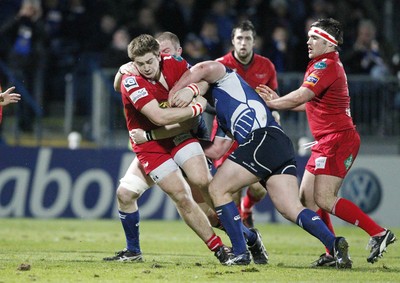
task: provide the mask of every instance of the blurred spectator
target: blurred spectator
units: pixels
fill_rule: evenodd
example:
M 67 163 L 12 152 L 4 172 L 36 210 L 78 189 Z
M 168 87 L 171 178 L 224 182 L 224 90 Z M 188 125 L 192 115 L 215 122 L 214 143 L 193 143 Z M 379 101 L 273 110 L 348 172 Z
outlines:
M 112 40 L 114 33 L 117 28 L 117 22 L 115 18 L 109 14 L 105 14 L 100 18 L 100 22 L 91 33 L 87 41 L 86 48 L 85 46 L 86 51 L 102 53 L 110 44 Z
M 125 63 L 131 61 L 127 55 L 127 47 L 131 39 L 128 30 L 124 27 L 120 27 L 114 32 L 111 43 L 102 55 L 101 66 L 107 68 L 117 68 Z
M 343 62 L 346 66 L 346 69 L 349 74 L 368 74 L 375 78 L 379 79 L 389 74 L 389 70 L 380 53 L 379 44 L 376 38 L 376 28 L 374 24 L 371 20 L 361 20 L 358 26 L 358 30 L 357 37 L 352 47 L 352 49 L 346 52 L 343 57 Z
M 21 0 L 1 0 L 0 3 L 0 34 L 2 34 L 2 30 L 4 29 L 4 25 L 5 25 L 16 16 L 21 5 Z M 0 60 L 5 60 L 7 56 L 9 49 L 9 45 L 7 41 L 6 42 L 6 38 L 2 37 L 2 44 L 0 44 Z
M 11 19 L 10 21 L 3 25 L 0 36 L 5 39 L 4 42 L 11 44 L 8 55 L 8 65 L 17 79 L 22 82 L 32 97 L 37 98 L 41 95 L 35 92 L 40 89 L 42 77 L 44 57 L 44 47 L 45 33 L 42 18 L 42 10 L 40 0 L 24 0 L 16 17 Z M 19 128 L 25 131 L 32 131 L 35 116 L 31 105 L 27 103 L 27 98 L 19 104 Z
M 234 26 L 234 20 L 236 16 L 236 12 L 234 9 L 232 1 L 226 0 L 215 0 L 212 4 L 209 18 L 212 18 L 216 26 L 217 31 L 217 35 L 221 43 L 223 48 L 222 53 L 217 54 L 216 57 L 221 56 L 226 50 L 230 48 L 231 44 L 231 32 Z
M 132 38 L 137 36 L 141 34 L 148 34 L 153 35 L 160 31 L 161 29 L 158 24 L 156 20 L 156 17 L 155 12 L 152 8 L 145 6 L 147 7 L 144 7 L 139 10 L 136 22 L 134 22 L 129 26 L 128 26 L 130 34 Z
M 209 56 L 214 59 L 220 57 L 224 52 L 224 46 L 218 34 L 218 28 L 216 22 L 210 18 L 207 18 L 203 23 L 200 33 L 200 37 L 203 44 L 206 49 Z
M 201 6 L 209 7 L 210 0 L 205 1 L 185 0 L 171 0 L 167 1 L 164 1 L 160 8 L 157 12 L 157 17 L 164 30 L 172 31 L 180 38 L 184 39 L 188 33 L 192 32 L 197 33 L 199 32 L 202 20 L 203 20 L 203 12 L 206 10 Z
M 183 53 L 182 57 L 186 59 L 191 65 L 195 65 L 196 63 L 211 59 L 207 51 L 207 49 L 204 45 L 202 40 L 196 35 L 192 33 L 190 33 L 185 39 L 183 49 Z
M 290 45 L 288 32 L 286 27 L 277 25 L 273 30 L 270 42 L 267 46 L 266 55 L 272 62 L 275 66 L 276 72 L 281 73 L 292 69 L 292 57 L 291 57 L 293 53 Z

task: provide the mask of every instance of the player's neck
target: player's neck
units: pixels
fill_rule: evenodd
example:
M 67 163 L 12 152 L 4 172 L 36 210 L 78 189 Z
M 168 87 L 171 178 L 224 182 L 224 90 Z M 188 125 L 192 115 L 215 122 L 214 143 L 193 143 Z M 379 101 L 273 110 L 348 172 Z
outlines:
M 249 55 L 245 57 L 241 57 L 235 52 L 234 51 L 234 56 L 237 61 L 243 65 L 248 65 L 251 61 L 253 57 L 253 52 L 249 53 Z

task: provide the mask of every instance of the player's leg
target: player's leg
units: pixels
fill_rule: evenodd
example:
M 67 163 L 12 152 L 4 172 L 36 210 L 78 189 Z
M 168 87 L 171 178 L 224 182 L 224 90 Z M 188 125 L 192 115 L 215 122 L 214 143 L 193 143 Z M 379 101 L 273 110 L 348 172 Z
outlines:
M 227 233 L 231 241 L 233 248 L 234 256 L 228 264 L 250 264 L 250 255 L 246 245 L 245 234 L 246 236 L 248 245 L 252 246 L 258 243 L 258 247 L 264 258 L 263 263 L 267 263 L 267 257 L 266 252 L 259 235 L 256 231 L 247 229 L 243 224 L 240 217 L 239 212 L 233 200 L 232 195 L 240 190 L 241 188 L 258 181 L 258 178 L 240 165 L 228 159 L 221 165 L 210 184 L 209 191 L 219 218 Z
M 124 230 L 126 241 L 126 248 L 116 253 L 115 256 L 103 258 L 107 261 L 142 261 L 142 255 L 140 247 L 139 234 L 139 227 L 140 217 L 137 204 L 137 200 L 145 190 L 147 190 L 153 183 L 151 179 L 145 174 L 137 158 L 135 157 L 125 174 L 123 178 L 121 178 L 119 187 L 117 189 L 117 198 L 119 214 L 119 217 Z
M 217 257 L 221 262 L 226 260 L 223 254 L 221 258 L 218 253 L 220 249 L 225 248 L 219 236 L 215 234 L 206 216 L 197 203 L 193 199 L 189 186 L 176 163 L 171 159 L 169 159 L 151 172 L 149 173 L 153 180 L 157 180 L 157 185 L 173 200 L 180 215 L 185 222 L 206 244 L 209 249 L 214 252 Z
M 348 245 L 345 239 L 341 237 L 336 238 L 316 213 L 308 208 L 303 207 L 298 197 L 298 192 L 297 177 L 293 175 L 283 174 L 278 175 L 273 175 L 268 179 L 267 184 L 269 195 L 277 210 L 287 219 L 300 226 L 309 233 L 317 238 L 336 255 L 337 267 L 342 268 L 351 268 L 352 263 L 348 254 Z
M 258 182 L 257 183 L 251 184 L 246 191 L 246 193 L 241 200 L 241 208 L 240 210 L 243 223 L 249 228 L 254 227 L 253 211 L 254 205 L 262 200 L 267 194 L 267 190 Z
M 206 158 L 202 149 L 198 142 L 192 142 L 180 148 L 174 155 L 174 161 L 181 167 L 185 174 L 186 179 L 190 186 L 194 200 L 199 204 L 200 208 L 204 211 L 212 226 L 221 229 L 222 227 L 213 207 L 208 191 L 208 186 L 212 178 Z
M 379 225 L 356 205 L 349 200 L 337 196 L 343 179 L 335 176 L 321 175 L 316 175 L 314 198 L 318 206 L 331 213 L 341 219 L 351 224 L 358 226 L 370 235 L 371 249 L 370 254 L 367 259 L 368 262 L 374 263 L 381 257 L 387 246 L 395 241 L 396 237 L 392 232 Z
M 315 176 L 309 172 L 310 171 L 305 170 L 303 176 L 300 187 L 300 199 L 303 205 L 304 206 L 316 212 L 324 222 L 330 231 L 335 235 L 333 225 L 331 221 L 330 214 L 316 205 L 314 199 L 314 188 Z M 337 266 L 333 255 L 331 255 L 328 247 L 325 247 L 325 253 L 321 254 L 319 258 L 312 263 L 312 266 L 316 267 L 321 266 L 328 266 L 332 267 Z

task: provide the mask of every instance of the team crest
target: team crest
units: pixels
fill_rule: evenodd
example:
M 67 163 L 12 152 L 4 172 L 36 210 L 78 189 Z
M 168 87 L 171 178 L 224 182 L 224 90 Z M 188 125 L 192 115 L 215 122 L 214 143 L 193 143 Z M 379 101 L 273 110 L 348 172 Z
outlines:
M 136 103 L 139 99 L 147 96 L 148 94 L 147 90 L 145 88 L 141 88 L 141 89 L 135 91 L 129 96 L 133 103 Z
M 135 78 L 136 77 L 128 77 L 124 79 L 123 84 L 127 91 L 128 91 L 134 88 L 139 86 Z
M 328 65 L 324 62 L 316 62 L 318 63 L 314 64 L 314 68 L 317 69 L 325 69 L 327 66 Z
M 316 86 L 314 85 L 319 81 L 319 77 L 318 77 L 314 74 L 312 74 L 307 77 L 305 82 L 303 82 L 312 86 Z

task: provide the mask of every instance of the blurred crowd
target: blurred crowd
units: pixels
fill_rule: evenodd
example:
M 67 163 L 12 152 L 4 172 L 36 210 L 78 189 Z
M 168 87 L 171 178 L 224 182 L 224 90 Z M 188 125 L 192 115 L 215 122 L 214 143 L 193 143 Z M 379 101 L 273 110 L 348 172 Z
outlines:
M 171 31 L 179 36 L 183 50 L 183 57 L 193 64 L 200 61 L 219 58 L 231 49 L 231 30 L 235 23 L 244 19 L 250 19 L 256 27 L 258 35 L 255 51 L 269 58 L 274 63 L 278 73 L 289 72 L 304 72 L 308 61 L 306 41 L 308 26 L 318 18 L 334 17 L 343 23 L 345 34 L 341 55 L 347 74 L 368 74 L 378 79 L 390 75 L 395 75 L 400 65 L 399 56 L 395 57 L 399 48 L 394 42 L 383 37 L 385 1 L 337 0 L 160 0 L 144 1 L 140 0 L 1 0 L 0 5 L 0 60 L 24 85 L 32 96 L 46 112 L 50 111 L 42 101 L 63 100 L 65 95 L 65 75 L 73 73 L 75 80 L 75 90 L 78 94 L 77 112 L 87 113 L 90 97 L 90 73 L 93 68 L 116 68 L 129 60 L 125 49 L 132 38 L 143 33 L 156 34 L 163 31 Z M 24 103 L 20 103 L 22 118 L 19 122 L 22 130 L 32 130 L 31 108 Z M 0 70 L 0 83 L 5 84 L 6 77 Z

